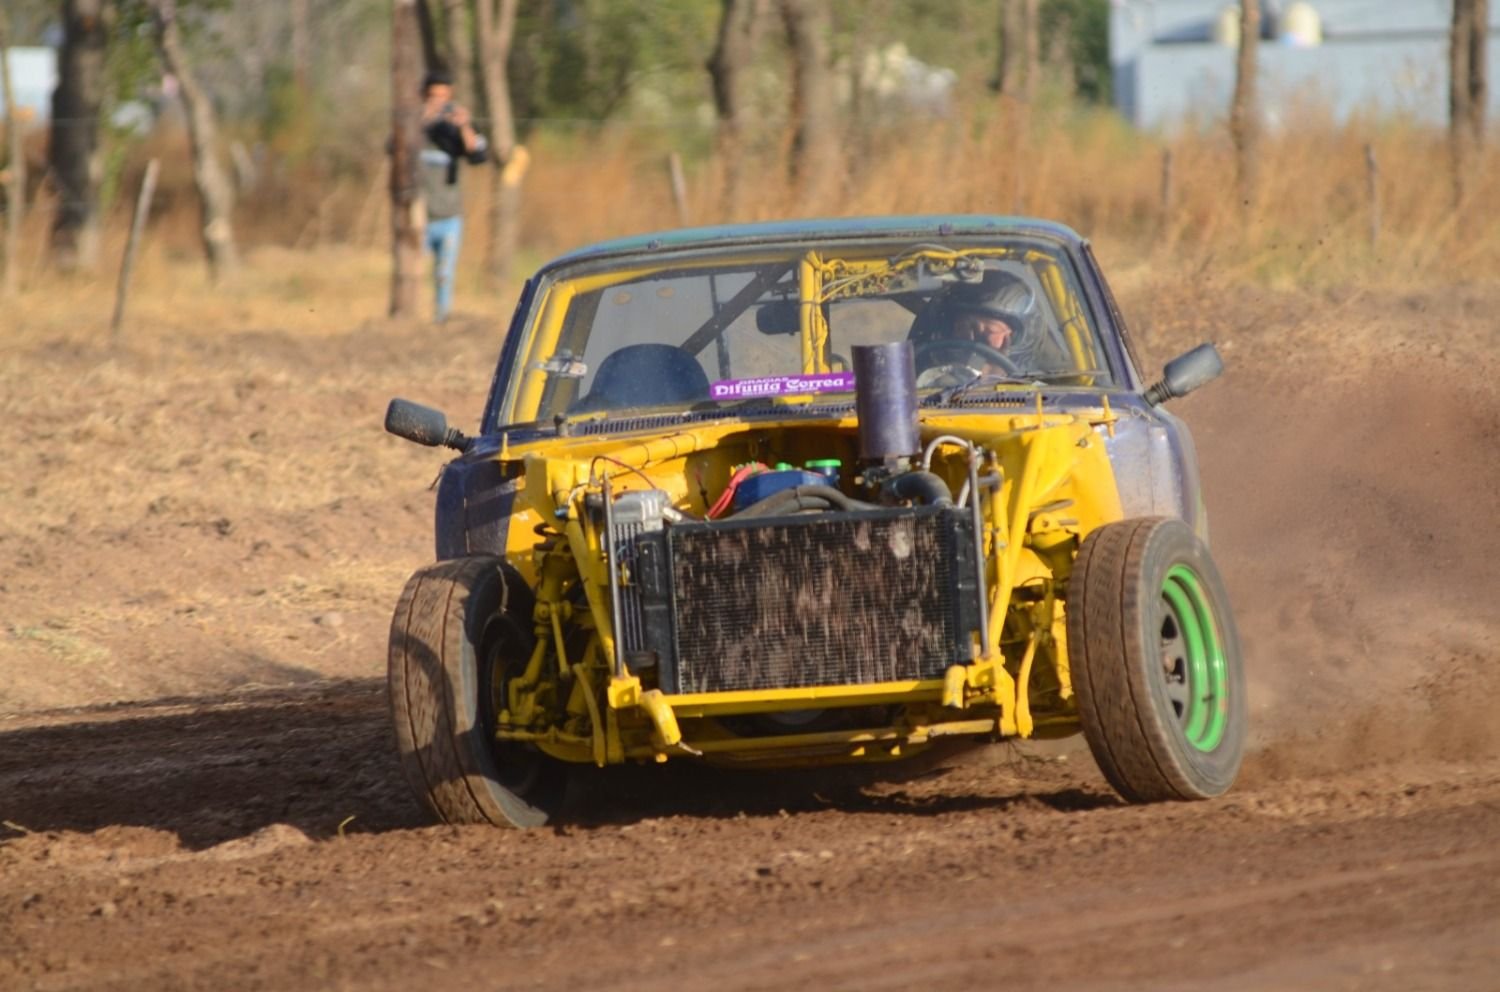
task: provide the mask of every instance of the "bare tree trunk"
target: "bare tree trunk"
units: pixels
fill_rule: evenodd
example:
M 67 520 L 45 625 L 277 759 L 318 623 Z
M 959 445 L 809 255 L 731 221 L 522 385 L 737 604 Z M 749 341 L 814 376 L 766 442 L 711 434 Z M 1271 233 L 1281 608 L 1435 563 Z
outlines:
M 1020 63 L 1018 59 L 1015 45 L 1018 35 L 1020 0 L 999 0 L 999 22 L 996 72 L 991 84 L 994 91 L 1004 96 L 1014 93 L 1019 84 Z
M 1241 0 L 1240 31 L 1235 87 L 1229 124 L 1236 155 L 1236 191 L 1241 204 L 1248 209 L 1254 205 L 1258 176 L 1259 117 L 1257 90 L 1257 56 L 1260 27 L 1259 0 Z
M 308 0 L 291 0 L 290 5 L 291 39 L 291 53 L 294 80 L 300 91 L 306 92 L 311 82 L 311 67 L 308 15 Z
M 1470 107 L 1469 126 L 1476 149 L 1484 145 L 1485 120 L 1488 103 L 1488 38 L 1489 0 L 1471 0 L 1473 8 L 1471 23 L 1469 73 Z
M 847 82 L 850 92 L 850 98 L 843 114 L 846 120 L 846 160 L 849 164 L 848 176 L 860 163 L 870 162 L 874 157 L 873 144 L 875 123 L 873 91 L 876 80 L 867 78 L 868 69 L 879 64 L 879 41 L 877 32 L 892 19 L 888 0 L 867 0 L 853 9 L 836 7 L 835 37 L 843 38 L 847 47 Z
M 1472 17 L 1475 0 L 1453 0 L 1450 41 L 1449 130 L 1450 163 L 1454 208 L 1459 209 L 1466 199 L 1471 140 L 1470 123 L 1472 116 L 1470 108 L 1470 73 Z
M 439 50 L 435 26 L 427 0 L 416 0 L 416 6 L 424 70 L 429 70 L 446 65 Z
M 98 196 L 103 167 L 98 147 L 99 112 L 103 95 L 107 22 L 112 10 L 107 0 L 62 0 L 63 43 L 58 55 L 58 81 L 53 97 L 48 169 L 58 190 L 58 204 L 51 231 L 50 252 L 53 263 L 62 271 L 93 270 L 98 264 Z
M 445 63 L 451 74 L 456 97 L 460 103 L 470 104 L 474 97 L 471 75 L 473 45 L 469 31 L 466 0 L 442 0 L 444 34 L 445 38 Z
M 491 123 L 490 145 L 492 165 L 490 184 L 489 229 L 483 266 L 486 284 L 493 291 L 501 289 L 509 276 L 519 242 L 522 187 L 529 160 L 527 150 L 518 144 L 508 80 L 506 73 L 513 37 L 518 0 L 476 0 L 476 24 L 479 43 L 480 73 L 485 103 Z
M 1454 208 L 1461 209 L 1466 202 L 1470 177 L 1478 150 L 1482 146 L 1487 95 L 1487 26 L 1488 13 L 1486 0 L 1453 0 L 1450 40 L 1449 138 Z
M 1071 95 L 1076 93 L 1076 74 L 1072 56 L 1072 40 L 1073 24 L 1067 8 L 1060 8 L 1057 14 L 1053 33 L 1045 61 L 1051 78 L 1057 81 L 1065 92 Z
M 744 74 L 752 59 L 759 21 L 763 5 L 760 0 L 721 0 L 722 10 L 716 47 L 706 66 L 711 78 L 717 122 L 715 154 L 722 170 L 723 182 L 721 210 L 727 219 L 737 216 L 741 206 L 741 186 L 743 177 L 744 137 L 743 132 Z
M 1039 86 L 1040 68 L 1040 25 L 1039 0 L 1024 0 L 1025 70 L 1022 97 L 1029 102 L 1033 99 Z
M 794 126 L 791 167 L 802 211 L 826 210 L 828 197 L 839 179 L 839 151 L 829 58 L 830 19 L 828 6 L 820 0 L 779 0 L 793 60 L 792 115 Z
M 20 230 L 25 204 L 26 163 L 21 138 L 21 126 L 15 101 L 8 53 L 9 39 L 9 25 L 6 11 L 0 7 L 0 87 L 3 91 L 3 107 L 7 124 L 6 219 L 3 260 L 4 267 L 0 279 L 0 295 L 14 295 L 19 287 L 20 266 L 19 261 Z
M 1039 13 L 1038 0 L 1000 0 L 1000 32 L 999 61 L 993 86 L 1001 95 L 1029 101 L 1033 96 L 1039 69 Z
M 393 317 L 416 316 L 423 263 L 422 233 L 425 223 L 425 212 L 418 181 L 417 158 L 421 145 L 421 94 L 422 52 L 417 0 L 393 0 L 392 23 L 392 124 L 390 185 L 392 228 L 393 263 L 389 314 Z
M 185 110 L 193 163 L 194 179 L 202 210 L 201 235 L 212 278 L 216 281 L 233 276 L 240 266 L 233 230 L 232 217 L 235 199 L 234 187 L 217 154 L 217 124 L 210 98 L 197 81 L 183 49 L 177 20 L 175 0 L 152 0 L 151 6 L 156 45 L 165 71 L 175 77 Z

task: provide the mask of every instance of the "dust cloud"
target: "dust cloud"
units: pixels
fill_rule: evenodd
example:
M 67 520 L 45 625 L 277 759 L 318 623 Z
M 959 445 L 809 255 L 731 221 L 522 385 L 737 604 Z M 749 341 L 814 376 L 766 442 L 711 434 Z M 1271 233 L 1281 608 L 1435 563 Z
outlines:
M 1213 549 L 1230 587 L 1247 659 L 1257 755 L 1248 771 L 1280 776 L 1371 763 L 1500 754 L 1500 739 L 1488 703 L 1500 694 L 1500 398 L 1483 307 L 1434 316 L 1428 307 L 1365 300 L 1309 317 L 1284 311 L 1268 321 L 1229 327 L 1226 377 L 1183 403 L 1181 412 L 1192 424 L 1202 464 Z

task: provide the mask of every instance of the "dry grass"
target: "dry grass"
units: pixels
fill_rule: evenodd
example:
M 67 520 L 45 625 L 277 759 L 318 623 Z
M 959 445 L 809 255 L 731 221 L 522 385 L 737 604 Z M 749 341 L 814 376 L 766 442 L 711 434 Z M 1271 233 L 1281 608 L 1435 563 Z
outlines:
M 1444 134 L 1399 121 L 1334 123 L 1313 107 L 1264 141 L 1259 201 L 1248 210 L 1233 199 L 1233 155 L 1221 126 L 1192 129 L 1170 139 L 1140 134 L 1105 112 L 985 104 L 944 120 L 912 120 L 884 126 L 845 143 L 846 170 L 821 198 L 808 201 L 788 176 L 784 136 L 772 132 L 748 138 L 739 208 L 726 212 L 721 164 L 707 153 L 709 132 L 700 127 L 599 126 L 537 133 L 531 140 L 534 162 L 526 186 L 522 271 L 548 256 L 603 238 L 676 226 L 664 161 L 668 150 L 682 149 L 687 159 L 691 224 L 784 217 L 947 212 L 1014 213 L 1059 219 L 1095 240 L 1118 268 L 1185 275 L 1280 288 L 1361 285 L 1395 289 L 1486 279 L 1500 266 L 1500 229 L 1484 220 L 1500 214 L 1500 167 L 1493 149 L 1477 167 L 1467 203 L 1454 210 Z M 128 335 L 132 338 L 270 328 L 314 335 L 382 317 L 387 300 L 389 215 L 382 174 L 341 179 L 329 187 L 307 185 L 274 202 L 254 201 L 241 210 L 240 225 L 253 264 L 229 287 L 209 287 L 195 240 L 196 211 L 186 188 L 166 194 L 138 267 Z M 130 203 L 123 196 L 107 217 L 103 255 L 110 260 L 98 277 L 59 283 L 43 271 L 47 203 L 29 217 L 21 262 L 26 288 L 6 316 L 8 337 L 97 335 L 108 321 Z M 514 290 L 482 297 L 478 270 L 485 231 L 486 184 L 471 170 L 469 220 L 458 288 L 470 305 L 502 310 Z M 1372 240 L 1367 145 L 1378 160 L 1379 233 Z M 1172 157 L 1170 205 L 1163 202 L 1163 160 Z
M 911 122 L 876 133 L 849 147 L 847 172 L 823 200 L 804 203 L 788 176 L 779 146 L 766 140 L 744 170 L 751 179 L 736 216 L 724 212 L 720 170 L 710 158 L 689 165 L 689 198 L 692 223 L 812 216 L 956 212 L 1013 213 L 1061 219 L 1121 257 L 1180 273 L 1212 268 L 1224 280 L 1286 288 L 1359 283 L 1394 288 L 1489 278 L 1500 261 L 1500 230 L 1482 219 L 1500 213 L 1500 173 L 1493 150 L 1477 168 L 1465 208 L 1454 211 L 1444 134 L 1399 122 L 1334 125 L 1313 109 L 1264 142 L 1260 197 L 1248 211 L 1233 198 L 1233 152 L 1221 128 L 1207 128 L 1165 140 L 1136 133 L 1108 114 L 990 107 L 944 121 Z M 603 237 L 675 226 L 664 165 L 667 137 L 606 128 L 591 140 L 544 135 L 535 141 L 536 164 L 528 184 L 526 228 L 532 247 L 546 255 Z M 1367 144 L 1377 159 L 1378 236 L 1372 240 Z M 1170 150 L 1173 176 L 1170 207 L 1162 203 L 1163 158 Z M 683 144 L 701 144 L 701 135 L 687 135 Z

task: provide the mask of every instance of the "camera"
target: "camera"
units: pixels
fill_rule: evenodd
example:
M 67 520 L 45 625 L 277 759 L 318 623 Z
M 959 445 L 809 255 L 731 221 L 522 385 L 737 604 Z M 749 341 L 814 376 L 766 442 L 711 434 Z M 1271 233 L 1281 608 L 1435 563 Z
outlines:
M 440 115 L 427 122 L 424 129 L 429 140 L 438 147 L 452 155 L 458 156 L 464 154 L 464 143 L 461 129 L 452 119 L 452 114 L 456 104 L 450 102 L 443 107 Z

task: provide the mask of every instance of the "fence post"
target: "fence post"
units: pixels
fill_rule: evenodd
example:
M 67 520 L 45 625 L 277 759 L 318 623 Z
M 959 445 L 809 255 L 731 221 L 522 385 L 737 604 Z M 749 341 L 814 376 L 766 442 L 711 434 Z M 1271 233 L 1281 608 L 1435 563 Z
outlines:
M 678 220 L 679 226 L 687 226 L 689 218 L 686 187 L 681 158 L 678 152 L 674 151 L 668 154 L 667 164 L 673 199 Z
M 153 157 L 149 162 L 142 182 L 120 270 L 114 310 L 110 326 L 112 338 L 119 340 L 136 252 L 154 194 L 159 168 L 159 160 Z
M 1369 206 L 1369 241 L 1372 248 L 1377 247 L 1381 224 L 1381 206 L 1379 192 L 1379 169 L 1373 143 L 1366 143 L 1364 148 Z
M 22 142 L 21 125 L 8 55 L 10 40 L 7 15 L 0 11 L 0 87 L 3 91 L 3 100 L 0 105 L 5 114 L 8 152 L 8 180 L 6 184 L 6 209 L 3 262 L 0 262 L 0 295 L 13 296 L 19 289 L 20 267 L 19 255 L 26 183 L 26 164 Z
M 1173 204 L 1174 191 L 1173 154 L 1171 148 L 1164 148 L 1161 161 L 1160 194 L 1160 208 L 1162 225 L 1164 229 L 1169 222 Z

